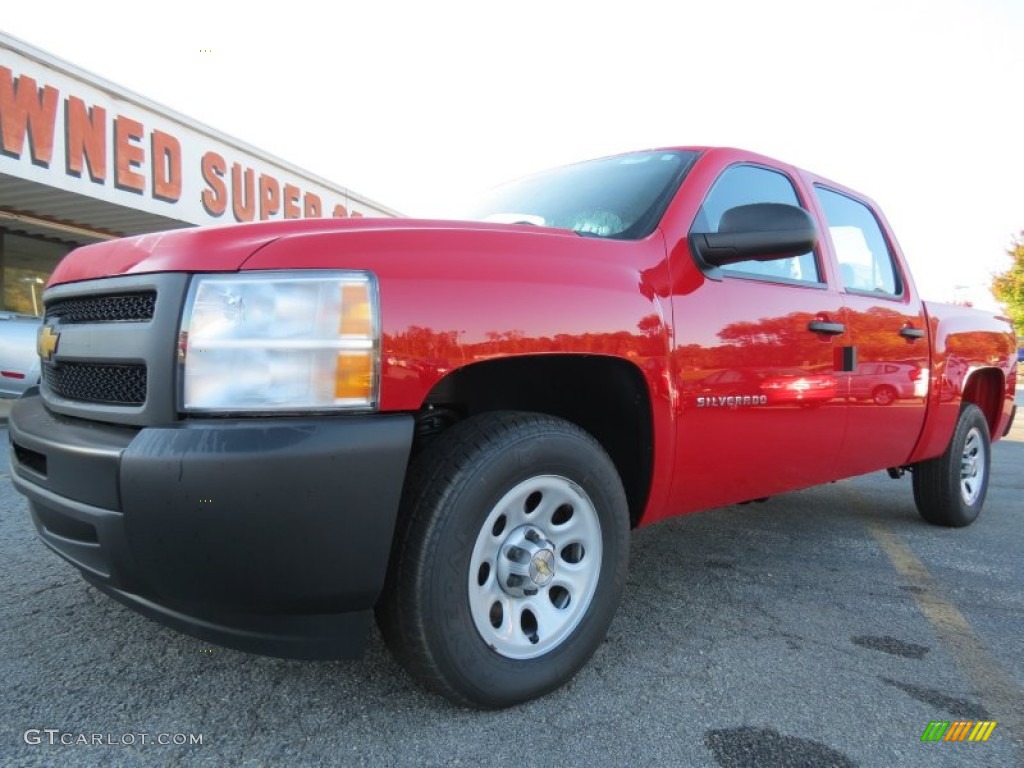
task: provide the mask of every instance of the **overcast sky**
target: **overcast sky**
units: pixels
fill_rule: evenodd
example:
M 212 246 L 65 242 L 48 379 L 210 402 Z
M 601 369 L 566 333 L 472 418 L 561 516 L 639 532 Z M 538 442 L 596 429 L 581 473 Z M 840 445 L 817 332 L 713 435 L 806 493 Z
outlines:
M 38 0 L 34 3 L 5 1 L 1 30 L 258 148 L 411 216 L 455 214 L 467 194 L 549 166 L 626 150 L 693 144 L 740 146 L 782 159 L 859 190 L 882 204 L 926 298 L 970 298 L 983 305 L 992 272 L 1007 268 L 1006 248 L 1024 226 L 1024 54 L 1024 3 L 1019 0 L 851 0 L 717 0 L 713 2 L 566 0 L 499 2 L 362 2 L 185 0 L 144 2 Z

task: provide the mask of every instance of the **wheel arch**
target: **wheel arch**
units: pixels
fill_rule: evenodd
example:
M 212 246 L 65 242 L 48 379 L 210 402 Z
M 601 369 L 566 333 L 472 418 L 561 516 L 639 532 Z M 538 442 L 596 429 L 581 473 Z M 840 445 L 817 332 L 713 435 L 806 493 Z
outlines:
M 982 411 L 988 425 L 990 435 L 995 438 L 1001 414 L 1005 388 L 1003 372 L 996 368 L 981 368 L 971 373 L 965 382 L 962 397 L 962 402 L 976 404 Z
M 449 373 L 430 390 L 417 416 L 417 435 L 413 450 L 415 454 L 454 421 L 490 411 L 513 410 L 543 413 L 570 421 L 590 433 L 602 446 L 617 468 L 628 500 L 631 526 L 636 526 L 646 508 L 651 488 L 654 458 L 654 430 L 650 391 L 642 370 L 628 360 L 607 355 L 561 354 L 519 356 L 476 362 Z

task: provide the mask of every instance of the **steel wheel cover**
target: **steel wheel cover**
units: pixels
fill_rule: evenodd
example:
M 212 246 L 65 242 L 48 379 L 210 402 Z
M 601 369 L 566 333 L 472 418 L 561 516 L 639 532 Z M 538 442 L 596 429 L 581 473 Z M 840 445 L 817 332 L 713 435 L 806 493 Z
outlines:
M 574 630 L 586 614 L 597 589 L 602 563 L 602 532 L 597 510 L 584 490 L 569 479 L 555 475 L 541 475 L 524 480 L 507 492 L 489 513 L 476 537 L 467 576 L 469 606 L 474 624 L 483 641 L 497 653 L 511 659 L 534 659 L 556 649 Z
M 961 459 L 960 480 L 960 489 L 963 502 L 969 506 L 974 504 L 980 495 L 987 469 L 982 435 L 977 428 L 973 428 L 969 431 L 965 441 Z

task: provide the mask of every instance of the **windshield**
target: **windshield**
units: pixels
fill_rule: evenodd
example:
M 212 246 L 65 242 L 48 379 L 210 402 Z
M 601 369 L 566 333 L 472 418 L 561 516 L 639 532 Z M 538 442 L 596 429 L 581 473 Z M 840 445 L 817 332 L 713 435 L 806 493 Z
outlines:
M 698 153 L 692 151 L 665 150 L 634 153 L 585 162 L 548 171 L 500 186 L 490 191 L 469 216 L 475 220 L 503 223 L 522 223 L 573 230 L 582 235 L 622 239 L 640 239 L 653 231 Z

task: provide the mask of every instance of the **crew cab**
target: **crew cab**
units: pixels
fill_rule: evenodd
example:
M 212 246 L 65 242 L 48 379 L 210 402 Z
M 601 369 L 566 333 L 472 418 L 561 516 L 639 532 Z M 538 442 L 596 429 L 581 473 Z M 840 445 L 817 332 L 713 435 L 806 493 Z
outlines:
M 374 611 L 386 643 L 416 679 L 462 705 L 499 708 L 534 698 L 563 684 L 582 667 L 605 637 L 626 580 L 630 528 L 879 470 L 911 475 L 917 508 L 930 524 L 965 527 L 978 516 L 986 496 L 991 442 L 1006 434 L 1014 417 L 1017 343 L 1007 317 L 922 301 L 886 218 L 869 199 L 843 186 L 769 158 L 736 149 L 685 147 L 636 152 L 557 169 L 497 188 L 466 221 L 369 220 L 271 222 L 147 235 L 78 248 L 59 265 L 44 292 L 45 320 L 38 337 L 43 381 L 15 404 L 9 426 L 13 483 L 27 498 L 40 538 L 100 590 L 169 626 L 234 648 L 293 658 L 334 658 L 359 654 Z

